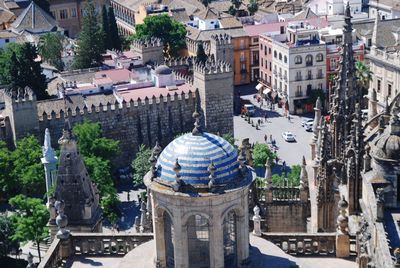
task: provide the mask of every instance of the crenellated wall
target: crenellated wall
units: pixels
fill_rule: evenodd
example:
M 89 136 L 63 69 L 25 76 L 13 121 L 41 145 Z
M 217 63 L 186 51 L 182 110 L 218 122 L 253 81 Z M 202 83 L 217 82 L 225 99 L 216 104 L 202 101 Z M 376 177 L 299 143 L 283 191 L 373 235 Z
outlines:
M 122 153 L 115 163 L 121 166 L 128 165 L 142 143 L 148 146 L 153 146 L 157 140 L 163 145 L 167 144 L 179 133 L 191 131 L 193 124 L 192 114 L 194 110 L 195 98 L 193 92 L 155 97 L 148 99 L 113 104 L 108 103 L 81 109 L 78 107 L 74 109 L 68 109 L 66 113 L 63 110 L 53 111 L 49 114 L 44 113 L 39 116 L 39 132 L 44 133 L 45 129 L 49 128 L 52 137 L 52 141 L 57 141 L 61 136 L 65 117 L 69 118 L 71 125 L 85 121 L 99 122 L 106 137 L 120 141 L 121 149 Z

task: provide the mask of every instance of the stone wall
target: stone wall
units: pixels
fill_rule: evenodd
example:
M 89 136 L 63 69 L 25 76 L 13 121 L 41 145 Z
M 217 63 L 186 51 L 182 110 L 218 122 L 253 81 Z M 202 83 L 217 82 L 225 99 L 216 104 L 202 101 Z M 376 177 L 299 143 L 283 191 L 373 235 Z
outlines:
M 266 232 L 307 232 L 307 218 L 309 209 L 308 208 L 308 204 L 300 201 L 295 202 L 276 202 L 264 204 L 265 214 Z
M 164 146 L 170 142 L 177 134 L 190 131 L 193 126 L 193 120 L 192 116 L 195 100 L 194 93 L 190 92 L 187 94 L 177 94 L 150 99 L 140 100 L 128 103 L 93 106 L 82 110 L 78 108 L 74 110 L 68 109 L 66 114 L 62 110 L 53 112 L 49 115 L 45 114 L 39 117 L 39 125 L 40 133 L 44 133 L 45 129 L 49 128 L 52 138 L 54 144 L 61 136 L 65 121 L 64 117 L 69 118 L 71 125 L 85 121 L 99 122 L 102 126 L 103 132 L 106 137 L 120 141 L 122 153 L 116 161 L 117 166 L 124 166 L 129 165 L 139 147 L 142 143 L 148 146 L 153 146 L 157 140 Z

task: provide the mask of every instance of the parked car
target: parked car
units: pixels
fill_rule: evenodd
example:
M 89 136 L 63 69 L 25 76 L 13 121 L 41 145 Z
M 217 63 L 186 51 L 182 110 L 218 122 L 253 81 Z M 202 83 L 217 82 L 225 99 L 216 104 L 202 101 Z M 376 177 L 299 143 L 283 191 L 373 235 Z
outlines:
M 246 104 L 243 106 L 243 110 L 244 114 L 248 114 L 250 116 L 254 116 L 255 112 L 255 106 L 252 104 Z
M 312 131 L 313 127 L 313 122 L 311 121 L 312 122 L 307 122 L 304 126 L 305 130 L 308 131 Z
M 314 120 L 315 119 L 308 118 L 304 118 L 301 122 L 301 126 L 304 127 L 305 125 L 306 124 L 310 122 L 313 122 Z
M 294 136 L 291 132 L 287 131 L 285 132 L 283 132 L 282 135 L 283 139 L 288 142 L 293 142 L 295 141 L 295 137 Z

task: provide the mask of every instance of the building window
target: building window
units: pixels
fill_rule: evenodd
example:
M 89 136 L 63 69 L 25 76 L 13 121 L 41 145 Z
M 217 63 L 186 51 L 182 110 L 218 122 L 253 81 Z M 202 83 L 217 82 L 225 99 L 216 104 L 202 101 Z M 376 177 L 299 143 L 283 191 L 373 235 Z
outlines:
M 271 48 L 268 48 L 268 53 L 271 54 L 272 52 L 271 53 Z
M 316 78 L 320 79 L 323 78 L 323 74 L 322 69 L 319 69 L 318 72 L 318 76 L 317 74 L 318 77 Z
M 323 54 L 321 53 L 320 53 L 316 55 L 316 61 L 318 62 L 322 62 L 324 57 L 323 58 Z
M 274 58 L 277 58 L 277 52 L 278 51 L 274 50 Z
M 199 265 L 199 267 L 210 267 L 210 256 L 209 222 L 207 218 L 203 216 L 199 215 L 194 215 L 189 217 L 187 224 L 187 235 L 188 243 L 189 263 L 194 263 Z
M 318 89 L 321 90 L 322 90 L 323 84 L 321 83 L 318 84 Z
M 312 80 L 312 72 L 313 71 L 309 70 L 307 72 L 307 80 Z
M 392 93 L 392 84 L 388 84 L 388 96 L 391 97 Z
M 283 54 L 279 53 L 279 60 L 282 60 L 282 55 Z
M 244 52 L 241 52 L 240 55 L 240 60 L 241 62 L 245 61 L 245 57 Z
M 380 93 L 381 87 L 381 81 L 379 78 L 377 81 L 377 92 Z
M 261 60 L 260 63 L 261 61 L 261 67 L 263 67 L 263 62 L 265 61 Z
M 301 64 L 302 63 L 302 59 L 301 56 L 296 56 L 295 59 L 295 64 Z
M 285 27 L 284 26 L 280 26 L 280 34 L 284 34 L 285 32 Z
M 370 37 L 367 42 L 368 43 L 368 47 L 371 47 L 372 45 L 372 40 Z
M 62 11 L 61 9 L 59 13 L 60 15 L 60 19 L 67 19 L 68 17 L 68 13 L 66 9 L 62 9 Z
M 263 49 L 263 45 L 261 43 L 260 45 L 260 51 L 264 50 Z
M 272 71 L 272 64 L 273 63 L 269 62 L 269 70 Z
M 296 88 L 295 96 L 297 97 L 301 97 L 302 95 L 302 90 L 301 85 L 298 85 Z
M 173 242 L 174 240 L 173 223 L 171 218 L 167 212 L 164 212 L 163 218 L 164 224 L 164 228 L 165 246 L 167 267 L 174 267 L 174 247 Z
M 307 55 L 305 59 L 306 63 L 306 66 L 312 66 L 313 64 L 313 56 L 309 54 L 310 55 Z
M 284 56 L 284 63 L 287 63 L 287 56 Z
M 257 38 L 253 38 L 253 42 L 256 43 L 260 40 Z
M 332 58 L 330 61 L 330 70 L 336 70 L 337 68 L 337 64 L 336 59 Z
M 296 74 L 296 81 L 301 81 L 302 80 L 301 75 L 301 71 L 297 71 Z
M 76 8 L 72 8 L 71 11 L 71 17 L 77 17 L 77 12 Z
M 240 41 L 240 48 L 243 49 L 245 45 L 245 42 L 242 38 Z
M 265 67 L 268 68 L 268 62 L 269 61 L 265 60 Z
M 225 267 L 236 267 L 237 254 L 236 237 L 237 228 L 236 225 L 236 216 L 233 210 L 227 214 L 227 215 L 224 219 L 223 226 L 224 260 Z

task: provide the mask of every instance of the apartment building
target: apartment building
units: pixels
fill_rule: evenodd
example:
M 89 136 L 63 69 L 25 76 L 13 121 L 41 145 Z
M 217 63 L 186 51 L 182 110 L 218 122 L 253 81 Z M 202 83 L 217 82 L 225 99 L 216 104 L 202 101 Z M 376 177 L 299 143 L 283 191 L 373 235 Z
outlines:
M 263 92 L 271 97 L 278 96 L 281 103 L 290 113 L 300 114 L 312 110 L 312 104 L 307 101 L 313 90 L 321 90 L 326 92 L 326 46 L 324 42 L 320 40 L 318 28 L 307 23 L 301 22 L 289 22 L 285 32 L 276 34 L 265 33 L 260 35 L 260 52 L 260 60 L 263 64 L 260 68 L 261 83 L 263 87 Z
M 86 1 L 70 0 L 49 0 L 50 7 L 50 11 L 52 15 L 56 20 L 58 25 L 65 30 L 65 35 L 73 38 L 77 37 L 81 27 L 82 19 L 82 12 L 85 7 Z M 103 5 L 108 5 L 110 0 L 92 0 L 95 6 L 97 11 L 100 12 Z
M 375 18 L 379 15 L 380 19 L 382 20 L 400 18 L 400 1 L 398 0 L 369 0 L 369 17 L 371 18 Z

